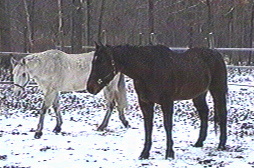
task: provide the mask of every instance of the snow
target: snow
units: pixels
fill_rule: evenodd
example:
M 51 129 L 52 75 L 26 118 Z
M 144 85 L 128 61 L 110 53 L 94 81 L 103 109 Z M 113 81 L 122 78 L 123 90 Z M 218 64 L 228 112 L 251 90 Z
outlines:
M 146 167 L 150 168 L 157 167 L 197 168 L 210 167 L 222 167 L 239 168 L 240 166 L 245 168 L 254 167 L 254 133 L 253 129 L 254 109 L 254 87 L 245 86 L 229 85 L 228 100 L 228 138 L 226 151 L 218 151 L 217 148 L 219 139 L 219 135 L 215 135 L 214 129 L 213 118 L 212 100 L 210 94 L 207 99 L 212 113 L 209 116 L 209 125 L 208 136 L 203 148 L 195 148 L 191 146 L 197 141 L 199 130 L 199 119 L 191 101 L 180 101 L 175 103 L 174 125 L 173 129 L 175 160 L 165 160 L 165 155 L 166 141 L 164 128 L 162 122 L 162 116 L 159 105 L 155 107 L 155 112 L 153 134 L 153 144 L 150 154 L 149 160 L 137 160 L 143 148 L 144 138 L 144 130 L 142 116 L 137 100 L 137 96 L 132 85 L 132 81 L 127 78 L 127 90 L 129 105 L 126 113 L 126 117 L 132 127 L 128 129 L 124 128 L 119 119 L 116 111 L 112 116 L 106 131 L 101 132 L 95 131 L 106 113 L 105 101 L 102 94 L 94 96 L 87 93 L 66 93 L 61 95 L 61 109 L 63 116 L 63 121 L 62 132 L 57 135 L 52 132 L 56 123 L 54 115 L 51 111 L 46 116 L 42 139 L 33 139 L 34 131 L 38 122 L 38 116 L 35 111 L 41 107 L 41 93 L 30 87 L 27 90 L 28 94 L 21 99 L 16 98 L 11 96 L 11 88 L 7 87 L 7 89 L 1 93 L 0 130 L 0 167 L 20 167 L 67 168 L 72 167 L 101 168 L 131 168 Z M 246 73 L 238 74 L 234 71 L 230 76 L 229 83 L 235 83 L 253 85 L 254 79 L 252 75 Z

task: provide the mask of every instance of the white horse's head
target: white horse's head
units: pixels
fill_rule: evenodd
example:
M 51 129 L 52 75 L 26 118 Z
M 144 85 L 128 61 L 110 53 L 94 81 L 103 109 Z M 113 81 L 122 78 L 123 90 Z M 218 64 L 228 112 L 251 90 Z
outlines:
M 30 80 L 30 77 L 27 65 L 26 64 L 27 59 L 23 58 L 19 61 L 12 59 L 12 63 L 14 66 L 13 73 L 14 89 L 13 89 L 15 96 L 19 96 L 24 93 L 24 89 L 28 84 Z

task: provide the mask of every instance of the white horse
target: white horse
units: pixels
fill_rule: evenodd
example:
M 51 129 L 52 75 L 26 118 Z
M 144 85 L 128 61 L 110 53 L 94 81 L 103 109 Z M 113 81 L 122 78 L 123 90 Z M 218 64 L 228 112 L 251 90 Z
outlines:
M 18 61 L 12 58 L 12 63 L 14 66 L 13 72 L 14 88 L 14 92 L 16 96 L 21 95 L 28 84 L 31 78 L 33 78 L 43 92 L 44 98 L 42 109 L 40 111 L 40 117 L 37 129 L 34 137 L 37 139 L 42 136 L 42 132 L 45 114 L 48 108 L 50 108 L 52 104 L 56 114 L 56 126 L 52 132 L 58 133 L 61 131 L 62 119 L 59 109 L 59 93 L 62 91 L 82 91 L 86 90 L 88 77 L 89 77 L 91 69 L 91 65 L 94 52 L 79 54 L 67 54 L 61 51 L 57 50 L 48 50 L 43 52 L 32 54 L 25 57 Z M 122 74 L 118 74 L 110 84 L 104 90 L 104 95 L 108 103 L 107 102 L 108 109 L 106 114 L 102 123 L 97 130 L 102 131 L 108 124 L 111 114 L 115 104 L 117 103 L 117 107 L 119 112 L 120 121 L 121 120 L 125 127 L 129 127 L 128 121 L 125 119 L 124 112 L 125 107 L 126 109 L 127 103 L 124 77 Z

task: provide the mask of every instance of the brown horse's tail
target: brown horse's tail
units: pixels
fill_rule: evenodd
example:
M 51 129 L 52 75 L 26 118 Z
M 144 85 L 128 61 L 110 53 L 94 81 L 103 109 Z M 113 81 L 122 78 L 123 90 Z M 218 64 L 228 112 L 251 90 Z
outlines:
M 227 71 L 225 63 L 223 59 L 223 57 L 218 51 L 214 50 L 207 49 L 204 51 L 208 54 L 205 54 L 205 58 L 212 73 L 212 79 L 210 87 L 210 93 L 211 93 L 214 100 L 214 125 L 215 133 L 217 136 L 218 130 L 218 126 L 222 127 L 219 125 L 224 123 L 224 118 L 222 117 L 226 117 L 225 110 L 226 99 L 223 97 L 227 95 L 228 88 L 227 85 Z

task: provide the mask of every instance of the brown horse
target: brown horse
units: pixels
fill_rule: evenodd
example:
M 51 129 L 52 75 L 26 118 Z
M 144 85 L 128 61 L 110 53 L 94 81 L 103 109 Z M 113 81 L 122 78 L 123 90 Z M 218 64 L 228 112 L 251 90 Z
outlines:
M 192 99 L 201 119 L 200 133 L 198 139 L 194 146 L 197 147 L 202 147 L 207 135 L 208 119 L 208 114 L 209 110 L 205 98 L 209 90 L 214 100 L 215 118 L 215 123 L 219 122 L 220 128 L 220 141 L 217 149 L 224 150 L 227 138 L 227 116 L 226 103 L 227 81 L 227 76 L 226 67 L 221 54 L 214 50 L 202 48 L 192 48 L 183 53 L 175 53 L 167 47 L 161 45 L 155 46 L 131 46 L 127 45 L 123 46 L 105 46 L 96 44 L 96 49 L 92 63 L 92 70 L 88 82 L 88 92 L 96 94 L 113 79 L 117 72 L 121 72 L 133 79 L 135 88 L 137 92 L 140 106 L 144 117 L 145 133 L 145 141 L 144 148 L 139 158 L 142 159 L 148 159 L 152 143 L 153 109 L 155 103 L 160 104 L 163 112 L 164 122 L 167 138 L 167 142 L 166 159 L 174 157 L 172 134 L 172 128 L 173 102 L 176 100 Z

